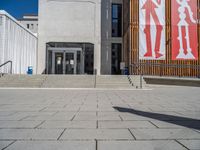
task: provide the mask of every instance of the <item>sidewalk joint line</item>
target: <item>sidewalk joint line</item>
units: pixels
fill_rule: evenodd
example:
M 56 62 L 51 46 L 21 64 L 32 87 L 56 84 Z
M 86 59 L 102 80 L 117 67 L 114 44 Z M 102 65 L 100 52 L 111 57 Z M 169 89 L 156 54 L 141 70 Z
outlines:
M 66 127 L 57 139 L 57 141 L 60 140 L 61 136 L 63 135 L 66 130 Z
M 73 121 L 76 115 L 77 114 L 75 114 L 70 121 Z
M 96 147 L 95 150 L 98 150 L 98 141 L 99 140 L 95 139 L 95 143 Z
M 120 121 L 124 121 L 122 117 L 119 115 L 119 118 L 122 120 Z
M 12 142 L 8 145 L 2 149 L 0 150 L 5 150 L 6 149 L 17 141 L 18 140 L 16 140 Z
M 158 126 L 151 121 L 149 119 L 148 123 L 149 122 L 157 128 L 160 128 Z
M 188 150 L 191 150 L 188 148 L 176 139 L 174 141 L 176 142 Z
M 29 118 L 27 117 L 31 117 L 29 115 L 27 116 L 22 118 L 17 121 L 24 121 L 24 119 Z
M 98 124 L 98 119 L 96 122 L 96 128 L 97 130 L 99 125 Z
M 45 120 L 40 123 L 35 127 L 33 128 L 36 129 L 45 122 Z
M 135 141 L 136 139 L 136 138 L 129 128 L 128 129 L 128 130 L 133 137 Z

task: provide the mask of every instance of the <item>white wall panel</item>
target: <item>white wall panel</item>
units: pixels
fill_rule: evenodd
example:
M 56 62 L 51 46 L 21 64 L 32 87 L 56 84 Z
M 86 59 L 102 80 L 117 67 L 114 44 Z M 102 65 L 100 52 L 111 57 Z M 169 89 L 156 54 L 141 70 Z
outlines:
M 0 26 L 0 64 L 10 60 L 13 62 L 13 67 L 12 72 L 15 74 L 26 74 L 28 66 L 33 66 L 34 74 L 36 70 L 36 63 L 37 43 L 37 37 L 35 37 L 33 33 L 26 29 L 20 24 L 12 17 L 4 11 L 0 11 L 0 16 L 2 16 L 2 23 Z M 7 73 L 9 72 L 9 65 L 6 66 L 0 69 L 0 72 Z

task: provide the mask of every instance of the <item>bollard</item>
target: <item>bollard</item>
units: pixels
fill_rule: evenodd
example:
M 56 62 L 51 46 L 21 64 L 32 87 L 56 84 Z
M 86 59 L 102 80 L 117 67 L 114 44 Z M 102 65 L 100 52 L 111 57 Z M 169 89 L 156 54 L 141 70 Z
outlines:
M 140 88 L 142 89 L 143 88 L 142 83 L 143 77 L 140 73 Z

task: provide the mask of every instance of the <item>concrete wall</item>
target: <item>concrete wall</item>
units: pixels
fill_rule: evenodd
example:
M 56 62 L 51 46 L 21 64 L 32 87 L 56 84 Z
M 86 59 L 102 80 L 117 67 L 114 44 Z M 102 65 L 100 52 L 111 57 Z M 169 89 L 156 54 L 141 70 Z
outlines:
M 19 22 L 25 26 L 23 27 L 25 27 L 31 31 L 36 35 L 37 35 L 38 29 L 38 21 L 36 20 L 20 20 Z M 27 28 L 27 24 L 29 24 L 29 28 Z M 33 28 L 32 26 L 33 23 Z
M 101 15 L 101 28 L 102 32 L 101 34 L 102 38 L 101 49 L 101 74 L 111 74 L 112 56 L 112 43 L 121 43 L 122 45 L 122 38 L 113 38 L 112 35 L 112 3 L 121 4 L 123 4 L 123 0 L 102 0 Z
M 46 49 L 46 43 L 51 42 L 71 42 L 86 43 L 90 43 L 94 44 L 94 67 L 97 68 L 97 73 L 100 74 L 100 70 L 101 58 L 100 60 L 101 52 L 101 26 L 100 28 L 101 22 L 101 0 L 39 0 L 39 19 L 38 36 L 39 40 L 38 47 L 38 68 L 37 73 L 39 74 L 43 73 L 45 69 Z

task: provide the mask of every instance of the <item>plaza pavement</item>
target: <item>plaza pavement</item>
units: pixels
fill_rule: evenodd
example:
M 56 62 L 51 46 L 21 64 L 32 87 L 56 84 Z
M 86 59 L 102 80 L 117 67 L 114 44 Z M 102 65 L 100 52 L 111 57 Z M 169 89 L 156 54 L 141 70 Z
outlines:
M 188 87 L 171 87 L 159 86 L 146 90 L 112 90 L 78 89 L 74 90 L 60 89 L 0 89 L 0 149 L 3 150 L 183 150 L 187 149 L 196 150 L 200 150 L 200 88 Z

